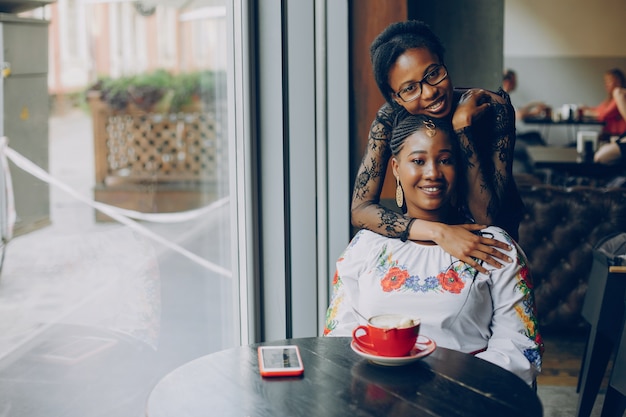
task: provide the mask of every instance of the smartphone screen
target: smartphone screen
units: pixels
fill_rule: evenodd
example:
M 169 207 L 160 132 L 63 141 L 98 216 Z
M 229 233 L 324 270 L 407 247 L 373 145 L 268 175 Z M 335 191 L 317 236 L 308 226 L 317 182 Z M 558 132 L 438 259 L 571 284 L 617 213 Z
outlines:
M 260 372 L 262 376 L 294 376 L 301 375 L 304 370 L 298 347 L 294 345 L 284 345 L 282 346 L 262 346 L 258 347 L 258 355 Z

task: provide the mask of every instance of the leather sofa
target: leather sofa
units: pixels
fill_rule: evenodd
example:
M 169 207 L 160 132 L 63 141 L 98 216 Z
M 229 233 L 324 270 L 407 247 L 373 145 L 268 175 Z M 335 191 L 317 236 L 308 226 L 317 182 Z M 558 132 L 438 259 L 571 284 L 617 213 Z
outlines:
M 592 262 L 592 249 L 602 238 L 617 232 L 626 232 L 626 188 L 599 188 L 584 186 L 566 188 L 547 185 L 532 185 L 519 188 L 525 207 L 525 215 L 519 227 L 519 243 L 529 259 L 531 273 L 533 278 L 540 329 L 562 331 L 581 330 L 585 327 L 581 312 Z

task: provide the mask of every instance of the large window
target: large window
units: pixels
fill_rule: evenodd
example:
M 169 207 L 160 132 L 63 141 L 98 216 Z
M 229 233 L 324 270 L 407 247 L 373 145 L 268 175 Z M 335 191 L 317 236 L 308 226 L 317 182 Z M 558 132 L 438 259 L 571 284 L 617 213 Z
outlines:
M 50 192 L 50 203 L 39 201 L 48 218 L 32 220 L 24 216 L 25 196 L 16 192 L 16 235 L 8 245 L 0 284 L 0 416 L 143 416 L 146 399 L 152 387 L 170 370 L 200 356 L 248 341 L 247 321 L 239 312 L 248 308 L 246 285 L 240 286 L 239 262 L 246 253 L 233 243 L 246 234 L 245 224 L 238 221 L 245 180 L 235 178 L 244 153 L 238 153 L 234 131 L 241 119 L 234 116 L 235 48 L 234 24 L 239 24 L 231 1 L 212 1 L 202 7 L 181 9 L 175 2 L 145 3 L 60 0 L 55 4 L 17 19 L 49 19 L 48 38 L 27 46 L 40 55 L 50 41 L 49 86 L 52 107 L 43 132 L 4 128 L 10 146 L 35 166 L 10 164 L 15 189 L 24 189 L 23 178 L 34 179 L 39 166 L 52 177 L 35 177 Z M 15 74 L 5 79 L 6 92 L 13 81 L 36 76 Z M 64 74 L 78 74 L 83 84 L 66 83 Z M 83 63 L 81 45 L 88 45 L 89 66 Z M 25 137 L 44 146 L 21 146 Z M 21 106 L 18 96 L 12 105 Z
M 16 236 L 8 243 L 0 288 L 0 415 L 39 416 L 142 416 L 150 389 L 167 373 L 191 359 L 242 343 L 315 335 L 321 333 L 335 261 L 349 240 L 347 0 L 188 1 L 168 0 L 58 0 L 53 4 L 19 16 L 38 26 L 38 42 L 28 37 L 34 57 L 43 57 L 49 44 L 47 71 L 32 72 L 32 62 L 25 73 L 14 70 L 0 85 L 11 94 L 10 106 L 3 106 L 2 135 L 8 136 L 17 215 Z M 13 36 L 23 46 L 27 35 Z

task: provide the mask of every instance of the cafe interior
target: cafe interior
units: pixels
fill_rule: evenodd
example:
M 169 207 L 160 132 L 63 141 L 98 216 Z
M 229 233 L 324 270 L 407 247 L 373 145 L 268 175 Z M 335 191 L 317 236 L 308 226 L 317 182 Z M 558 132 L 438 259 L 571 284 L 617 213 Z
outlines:
M 626 47 L 622 35 L 626 3 L 612 0 L 495 0 L 426 2 L 421 0 L 227 0 L 149 0 L 136 2 L 111 0 L 0 0 L 0 40 L 3 44 L 3 63 L 1 128 L 0 223 L 3 244 L 0 271 L 0 416 L 69 416 L 320 415 L 426 415 L 623 416 L 626 405 L 625 267 L 621 239 L 626 231 L 626 192 L 623 165 L 596 162 L 590 154 L 600 147 L 604 123 L 582 111 L 608 99 L 602 76 L 611 68 L 626 70 Z M 446 66 L 455 86 L 499 90 L 505 69 L 516 71 L 516 88 L 508 93 L 515 110 L 535 101 L 546 105 L 541 115 L 516 121 L 517 141 L 513 171 L 524 207 L 518 243 L 528 257 L 540 331 L 545 343 L 542 372 L 531 388 L 496 366 L 433 344 L 410 362 L 369 359 L 344 340 L 322 337 L 337 261 L 356 232 L 350 218 L 351 193 L 372 120 L 383 101 L 370 69 L 369 44 L 389 23 L 415 18 L 427 22 L 446 46 Z M 299 345 L 304 376 L 268 378 L 259 375 L 258 345 Z M 381 195 L 381 204 L 394 208 L 396 183 L 389 171 Z M 197 76 L 197 89 L 179 102 L 176 88 Z

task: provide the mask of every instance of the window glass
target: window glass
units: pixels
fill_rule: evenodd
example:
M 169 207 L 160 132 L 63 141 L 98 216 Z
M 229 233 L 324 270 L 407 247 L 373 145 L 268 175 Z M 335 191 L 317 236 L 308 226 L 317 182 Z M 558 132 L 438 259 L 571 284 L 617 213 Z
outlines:
M 48 64 L 38 71 L 13 66 L 11 74 L 3 80 L 2 134 L 9 138 L 7 154 L 15 193 L 16 232 L 7 245 L 0 283 L 0 415 L 41 416 L 143 416 L 150 389 L 166 374 L 188 360 L 238 344 L 241 330 L 238 315 L 238 279 L 231 264 L 231 216 L 229 166 L 228 104 L 226 81 L 232 49 L 227 21 L 229 2 L 213 0 L 191 8 L 196 3 L 172 0 L 129 2 L 86 0 L 59 0 L 52 4 L 0 19 L 3 42 L 21 41 L 20 49 L 35 59 L 48 51 Z M 20 37 L 11 35 L 17 24 Z

